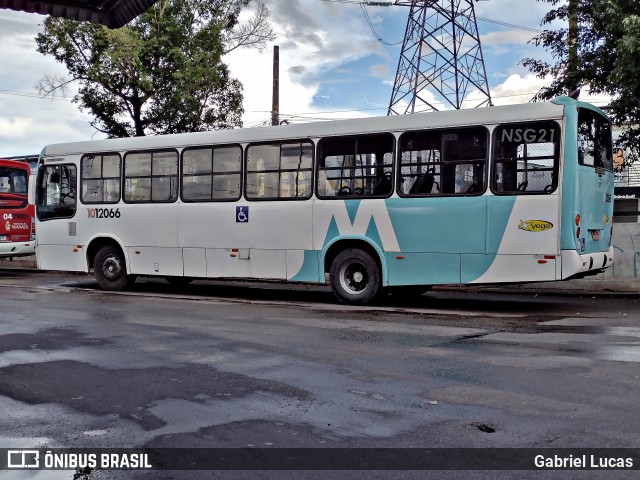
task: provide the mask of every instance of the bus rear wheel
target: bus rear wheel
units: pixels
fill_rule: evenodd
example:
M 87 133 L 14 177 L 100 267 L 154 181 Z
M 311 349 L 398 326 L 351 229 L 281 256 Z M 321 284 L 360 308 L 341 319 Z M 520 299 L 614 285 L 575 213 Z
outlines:
M 373 301 L 380 291 L 380 271 L 378 265 L 368 253 L 358 249 L 349 249 L 340 253 L 331 264 L 330 275 L 330 283 L 334 294 L 341 303 L 353 305 L 366 305 Z
M 135 282 L 135 276 L 127 274 L 126 266 L 123 254 L 120 249 L 112 245 L 106 245 L 99 250 L 94 259 L 94 271 L 95 277 L 100 287 L 105 290 L 116 291 L 124 289 Z

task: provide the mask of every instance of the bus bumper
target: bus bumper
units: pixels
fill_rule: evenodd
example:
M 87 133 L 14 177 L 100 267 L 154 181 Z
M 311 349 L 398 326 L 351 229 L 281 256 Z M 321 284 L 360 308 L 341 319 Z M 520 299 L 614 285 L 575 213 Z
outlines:
M 608 251 L 604 252 L 597 252 L 588 254 L 580 255 L 575 251 L 571 250 L 565 250 L 561 252 L 562 264 L 561 279 L 566 279 L 576 277 L 586 276 L 599 273 L 613 265 L 614 251 L 613 247 L 609 247 Z
M 0 242 L 0 258 L 20 257 L 34 255 L 35 253 L 35 241 L 30 241 L 28 242 Z

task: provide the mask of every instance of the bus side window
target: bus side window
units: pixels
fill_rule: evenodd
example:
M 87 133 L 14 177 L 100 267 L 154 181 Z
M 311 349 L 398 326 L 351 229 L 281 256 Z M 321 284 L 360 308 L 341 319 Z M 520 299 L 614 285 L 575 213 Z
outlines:
M 401 136 L 399 191 L 400 196 L 451 195 L 477 195 L 483 193 L 486 185 L 485 176 L 487 153 L 487 129 L 475 127 L 444 130 L 407 132 Z
M 81 199 L 83 203 L 91 203 L 95 204 L 104 203 L 117 203 L 120 199 L 120 190 L 121 160 L 119 154 L 115 153 L 101 154 L 84 155 L 81 160 Z
M 124 157 L 124 191 L 123 198 L 125 202 L 130 203 L 154 202 L 163 203 L 174 202 L 178 196 L 178 153 L 174 150 L 156 150 L 147 152 L 127 152 Z
M 503 125 L 498 126 L 493 133 L 493 166 L 492 190 L 498 194 L 548 194 L 556 190 L 558 179 L 559 161 L 560 129 L 557 123 L 552 121 L 545 121 Z
M 239 200 L 241 193 L 240 188 L 242 161 L 242 150 L 239 145 L 231 146 L 220 146 L 190 147 L 184 150 L 182 156 L 182 200 L 188 202 L 223 201 L 230 201 Z
M 392 176 L 393 168 L 394 137 L 389 134 L 323 138 L 319 143 L 318 150 L 319 163 L 317 193 L 320 198 L 368 197 L 385 197 L 391 195 L 393 188 Z
M 246 161 L 245 193 L 246 199 L 253 200 L 296 199 L 300 200 L 307 199 L 311 196 L 311 183 L 313 167 L 313 144 L 308 140 L 277 142 L 266 144 L 252 144 L 247 148 Z

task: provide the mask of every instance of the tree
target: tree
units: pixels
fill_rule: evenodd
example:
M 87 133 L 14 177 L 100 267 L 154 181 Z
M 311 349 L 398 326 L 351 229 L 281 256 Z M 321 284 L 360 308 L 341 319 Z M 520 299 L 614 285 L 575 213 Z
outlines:
M 36 85 L 43 95 L 55 95 L 66 90 L 72 82 L 79 82 L 79 89 L 73 100 L 95 117 L 91 125 L 111 138 L 118 137 L 197 131 L 241 126 L 242 104 L 242 84 L 230 76 L 228 68 L 221 60 L 224 54 L 242 46 L 263 49 L 275 36 L 268 23 L 268 10 L 261 3 L 248 23 L 240 25 L 238 19 L 240 12 L 253 0 L 159 0 L 153 7 L 126 26 L 112 31 L 100 25 L 50 17 L 44 21 L 44 31 L 35 38 L 39 53 L 50 55 L 67 67 L 70 78 L 46 76 Z
M 522 63 L 541 78 L 552 76 L 554 81 L 536 95 L 536 100 L 545 100 L 564 94 L 577 87 L 588 86 L 591 93 L 609 95 L 613 97 L 608 113 L 612 116 L 616 124 L 625 126 L 625 130 L 618 142 L 620 146 L 628 148 L 632 154 L 631 160 L 637 160 L 640 146 L 640 83 L 637 78 L 640 67 L 640 3 L 636 0 L 538 0 L 548 2 L 554 6 L 543 19 L 542 24 L 548 25 L 557 19 L 578 26 L 574 38 L 570 27 L 556 30 L 546 30 L 531 41 L 537 46 L 541 46 L 549 51 L 555 63 L 553 64 L 530 58 L 525 59 Z M 569 48 L 575 38 L 575 52 Z

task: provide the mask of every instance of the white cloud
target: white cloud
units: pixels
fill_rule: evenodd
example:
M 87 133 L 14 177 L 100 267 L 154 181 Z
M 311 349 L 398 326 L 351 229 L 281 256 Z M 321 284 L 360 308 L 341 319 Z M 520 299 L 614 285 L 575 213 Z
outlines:
M 499 54 L 510 50 L 514 45 L 518 46 L 525 45 L 537 34 L 524 30 L 507 30 L 505 31 L 496 31 L 481 35 L 481 42 L 483 49 L 488 48 L 493 49 L 495 53 Z
M 519 74 L 511 74 L 505 81 L 490 89 L 492 101 L 494 105 L 499 105 L 520 104 L 529 102 L 538 91 L 551 83 L 551 79 L 539 79 L 533 74 L 527 74 L 523 76 Z M 471 108 L 477 105 L 479 100 L 485 97 L 477 90 L 470 93 L 462 104 L 463 108 Z
M 278 36 L 274 44 L 279 45 L 280 51 L 279 59 L 280 111 L 285 115 L 313 117 L 321 114 L 313 104 L 314 97 L 318 94 L 320 80 L 326 84 L 343 82 L 348 89 L 349 72 L 341 67 L 349 62 L 358 60 L 373 54 L 384 57 L 385 53 L 369 32 L 359 8 L 338 3 L 303 0 L 280 1 L 269 0 L 264 2 L 271 11 L 270 21 Z M 225 58 L 233 75 L 244 84 L 245 106 L 244 124 L 248 126 L 269 121 L 272 102 L 272 44 L 267 53 L 261 54 L 254 50 L 236 50 Z M 382 75 L 382 66 L 374 66 L 372 74 Z M 363 116 L 355 112 L 343 112 L 348 116 Z M 342 117 L 342 112 L 332 113 L 331 118 Z M 331 80 L 324 77 L 329 73 L 335 76 Z
M 551 83 L 551 79 L 540 79 L 533 74 L 529 74 L 522 76 L 518 74 L 512 74 L 502 83 L 491 90 L 492 100 L 495 105 L 501 105 L 525 103 L 529 102 L 538 91 Z
M 36 52 L 35 38 L 44 17 L 27 13 L 1 10 L 0 15 L 0 37 L 3 47 L 0 51 L 0 64 L 4 70 L 0 84 L 0 156 L 28 155 L 38 153 L 46 144 L 78 140 L 88 140 L 96 132 L 89 126 L 89 118 L 78 110 L 77 106 L 68 100 L 53 100 L 39 98 L 34 85 L 46 74 L 55 75 L 63 75 L 67 72 L 62 65 Z
M 389 74 L 389 68 L 387 64 L 375 64 L 377 65 L 373 65 L 369 68 L 369 72 L 372 77 L 377 78 L 384 79 L 382 78 L 387 78 Z
M 239 78 L 243 85 L 245 112 L 243 119 L 245 126 L 253 126 L 270 121 L 271 117 L 273 84 L 272 83 L 273 59 L 272 52 L 259 53 L 251 50 L 239 50 L 227 59 L 230 70 L 235 77 Z M 291 68 L 289 59 L 280 53 L 280 77 L 279 81 L 280 93 L 279 111 L 293 113 L 307 111 L 318 88 L 317 84 L 308 84 L 304 85 L 293 81 L 291 75 L 287 73 Z
M 512 74 L 503 82 L 490 90 L 493 104 L 496 105 L 504 105 L 528 103 L 542 88 L 551 84 L 552 80 L 550 77 L 541 79 L 532 74 L 521 75 L 519 74 Z M 604 95 L 589 95 L 589 88 L 583 88 L 580 95 L 579 100 L 592 103 L 598 106 L 606 106 L 610 101 L 612 97 Z M 467 108 L 476 105 L 479 99 L 483 97 L 479 91 L 474 91 L 469 94 L 463 103 L 463 108 Z

